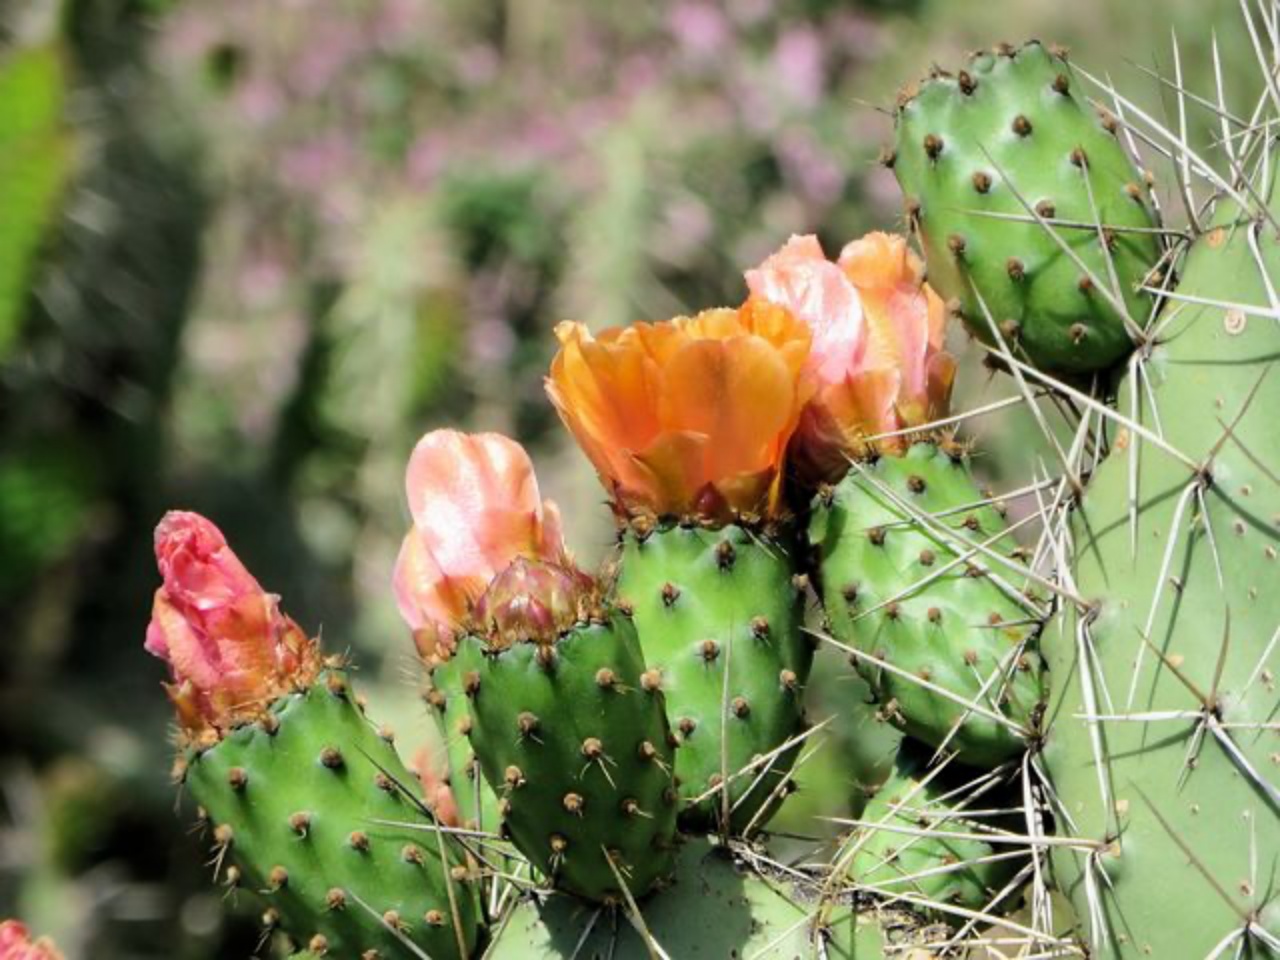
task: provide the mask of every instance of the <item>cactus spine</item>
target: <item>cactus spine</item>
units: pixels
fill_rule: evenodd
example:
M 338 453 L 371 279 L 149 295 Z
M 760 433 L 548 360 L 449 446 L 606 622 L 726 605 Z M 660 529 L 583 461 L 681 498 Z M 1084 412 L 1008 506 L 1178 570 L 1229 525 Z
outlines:
M 647 960 L 655 956 L 690 958 L 755 957 L 764 960 L 786 960 L 823 957 L 844 960 L 884 960 L 881 929 L 874 920 L 847 907 L 838 907 L 822 925 L 808 903 L 816 891 L 793 889 L 791 884 L 756 877 L 734 862 L 728 852 L 703 840 L 689 840 L 682 848 L 671 890 L 643 905 L 642 924 L 631 924 L 590 912 L 562 897 L 540 902 L 528 899 L 514 910 L 496 936 L 488 960 L 568 960 L 575 957 L 612 957 L 616 960 Z

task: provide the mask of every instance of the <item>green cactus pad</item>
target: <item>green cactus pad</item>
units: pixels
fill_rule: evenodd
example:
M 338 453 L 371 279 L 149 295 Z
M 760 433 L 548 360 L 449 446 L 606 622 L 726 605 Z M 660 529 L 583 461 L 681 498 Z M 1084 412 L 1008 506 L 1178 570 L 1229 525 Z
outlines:
M 461 852 L 454 840 L 436 832 L 429 816 L 403 791 L 416 791 L 416 780 L 405 770 L 391 744 L 379 736 L 354 702 L 343 674 L 329 671 L 309 689 L 279 698 L 271 708 L 270 722 L 241 726 L 211 748 L 188 754 L 185 787 L 208 818 L 227 877 L 243 888 L 262 891 L 270 920 L 299 942 L 331 957 L 406 956 L 411 944 L 435 958 L 467 958 L 478 940 L 478 908 Z
M 856 851 L 852 859 L 852 873 L 861 887 L 894 900 L 904 897 L 918 904 L 939 904 L 940 910 L 925 910 L 953 922 L 964 920 L 962 915 L 946 913 L 945 904 L 982 911 L 1028 860 L 1025 847 L 950 836 L 923 836 L 884 827 L 899 827 L 948 834 L 980 835 L 1002 825 L 987 817 L 977 820 L 966 819 L 964 809 L 995 806 L 988 791 L 980 804 L 965 788 L 964 779 L 950 768 L 930 776 L 925 766 L 928 750 L 905 740 L 893 776 L 873 795 L 860 819 L 868 826 L 860 827 L 850 839 Z
M 448 757 L 449 783 L 463 823 L 467 827 L 491 833 L 496 832 L 500 824 L 497 797 L 484 775 L 468 737 L 472 722 L 470 704 L 463 691 L 461 674 L 455 659 L 432 666 L 425 698 L 437 714 Z
M 464 637 L 454 659 L 471 706 L 473 720 L 469 736 L 487 780 L 501 785 L 507 829 L 519 850 L 558 887 L 591 900 L 622 901 L 619 877 L 624 877 L 631 895 L 641 896 L 670 872 L 677 807 L 673 781 L 674 751 L 660 695 L 641 686 L 645 665 L 631 620 L 616 613 L 605 622 L 580 625 L 547 646 L 523 641 L 495 653 L 477 636 Z
M 660 955 L 686 960 L 721 960 L 732 957 L 770 960 L 817 960 L 821 957 L 845 960 L 882 960 L 885 956 L 880 928 L 872 917 L 856 915 L 847 905 L 830 909 L 819 943 L 813 932 L 818 909 L 784 885 L 739 870 L 724 851 L 701 840 L 687 842 L 681 850 L 674 885 L 638 905 L 651 942 L 647 943 L 622 911 L 596 909 L 564 897 L 522 901 L 499 925 L 486 960 L 647 960 Z M 655 943 L 665 954 L 654 952 Z
M 1280 404 L 1280 328 L 1275 319 L 1243 308 L 1271 310 L 1280 276 L 1280 247 L 1273 228 L 1221 202 L 1214 226 L 1195 242 L 1182 265 L 1178 295 L 1222 304 L 1182 304 L 1145 365 L 1156 409 L 1144 403 L 1140 423 L 1206 471 L 1199 476 L 1179 458 L 1121 426 L 1113 434 L 1113 452 L 1097 471 L 1076 518 L 1076 589 L 1094 609 L 1045 632 L 1044 651 L 1056 678 L 1043 757 L 1062 808 L 1061 832 L 1081 838 L 1081 848 L 1054 848 L 1054 874 L 1081 918 L 1097 918 L 1085 931 L 1096 957 L 1205 957 L 1232 936 L 1238 937 L 1218 956 L 1275 956 L 1256 932 L 1244 933 L 1248 922 L 1280 939 L 1280 757 L 1277 732 L 1280 602 L 1280 434 L 1275 423 Z
M 1045 369 L 1072 375 L 1111 367 L 1132 352 L 1131 337 L 1113 303 L 1122 300 L 1133 323 L 1145 328 L 1151 308 L 1151 297 L 1138 291 L 1161 256 L 1160 245 L 1145 181 L 1107 124 L 1096 114 L 1065 58 L 1034 42 L 1019 48 L 975 55 L 968 68 L 955 75 L 938 73 L 902 102 L 897 114 L 894 170 L 906 197 L 909 221 L 920 232 L 930 283 L 942 298 L 957 304 L 967 329 L 986 343 L 995 343 L 987 311 L 1016 351 Z M 1041 222 L 1035 220 L 1023 202 L 1036 209 L 1081 262 L 1077 263 Z M 1112 294 L 1112 303 L 1097 289 L 1100 284 Z
M 945 744 L 966 764 L 991 767 L 1020 753 L 1027 745 L 1017 730 L 993 717 L 997 712 L 1025 731 L 1034 731 L 1043 698 L 1041 664 L 1028 607 L 1010 594 L 1021 587 L 1007 568 L 979 553 L 962 562 L 958 558 L 977 542 L 1008 555 L 1018 548 L 1011 535 L 991 540 L 1007 527 L 1003 516 L 978 489 L 964 459 L 950 455 L 931 443 L 916 443 L 902 457 L 887 456 L 853 470 L 835 487 L 816 498 L 809 535 L 816 552 L 821 593 L 833 636 L 865 656 L 852 658 L 879 698 L 884 714 L 913 736 L 935 747 Z M 915 678 L 952 693 L 952 699 L 927 687 Z
M 774 752 L 803 730 L 802 694 L 813 659 L 812 640 L 802 633 L 804 593 L 793 580 L 794 566 L 787 545 L 734 524 L 718 530 L 672 524 L 638 536 L 632 529 L 624 533 L 616 590 L 620 602 L 632 608 L 653 682 L 665 693 L 669 719 L 681 745 L 675 761 L 681 799 L 680 828 L 691 832 L 718 827 L 729 809 L 729 830 L 762 825 L 785 793 L 786 777 L 798 749 Z M 728 788 L 694 803 L 728 776 Z

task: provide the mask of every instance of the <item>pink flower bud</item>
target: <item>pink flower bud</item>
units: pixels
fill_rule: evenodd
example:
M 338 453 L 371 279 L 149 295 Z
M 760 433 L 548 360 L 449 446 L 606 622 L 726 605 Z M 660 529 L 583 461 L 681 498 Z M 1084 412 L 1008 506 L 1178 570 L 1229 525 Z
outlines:
M 392 580 L 400 612 L 414 632 L 419 652 L 426 659 L 449 656 L 456 633 L 469 620 L 472 609 L 493 579 L 519 557 L 567 563 L 558 510 L 552 502 L 542 500 L 529 456 L 517 442 L 496 434 L 469 435 L 453 430 L 436 430 L 424 436 L 415 447 L 406 472 L 406 489 L 414 523 L 403 543 Z
M 227 544 L 217 527 L 199 514 L 174 511 L 165 516 L 155 530 L 155 553 L 163 584 L 156 592 L 144 648 L 170 665 L 173 683 L 166 686 L 182 726 L 192 732 L 225 729 L 261 716 L 275 697 L 313 681 L 320 667 L 318 649 L 294 621 L 279 611 L 277 596 L 265 593 Z
M 8 920 L 0 923 L 0 960 L 63 960 L 63 956 L 48 938 L 42 938 L 34 941 L 30 941 L 28 929 L 20 921 Z
M 580 619 L 594 596 L 594 580 L 574 568 L 527 560 L 519 558 L 493 580 L 474 608 L 475 623 L 490 636 L 490 641 L 504 647 L 518 641 L 551 642 Z

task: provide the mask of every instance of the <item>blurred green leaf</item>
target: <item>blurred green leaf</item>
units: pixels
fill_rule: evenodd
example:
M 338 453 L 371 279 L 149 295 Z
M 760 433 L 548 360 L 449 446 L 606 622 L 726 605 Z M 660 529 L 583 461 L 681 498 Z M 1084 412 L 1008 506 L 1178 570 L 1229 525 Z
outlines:
M 70 167 L 71 143 L 62 115 L 68 75 L 59 47 L 50 45 L 21 50 L 0 63 L 0 260 L 0 360 L 14 340 L 21 324 L 32 267 L 56 213 Z
M 82 531 L 93 492 L 90 473 L 85 467 L 84 459 L 69 443 L 42 451 L 24 450 L 0 455 L 0 575 L 0 601 L 15 596 L 34 575 L 65 555 Z

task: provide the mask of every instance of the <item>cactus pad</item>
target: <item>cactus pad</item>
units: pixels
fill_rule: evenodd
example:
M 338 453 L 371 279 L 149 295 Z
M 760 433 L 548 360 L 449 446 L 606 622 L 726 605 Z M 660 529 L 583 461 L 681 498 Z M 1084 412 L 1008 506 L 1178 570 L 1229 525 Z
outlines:
M 762 822 L 785 794 L 785 780 L 796 750 L 776 751 L 803 728 L 802 692 L 812 663 L 812 643 L 801 631 L 803 593 L 793 581 L 792 557 L 784 544 L 734 525 L 716 530 L 674 524 L 639 535 L 630 529 L 624 535 L 617 586 L 618 599 L 632 609 L 650 671 L 645 682 L 664 691 L 671 727 L 681 743 L 675 762 L 682 802 L 681 829 L 712 829 L 729 810 L 728 828 L 737 831 Z M 727 779 L 729 788 L 692 803 Z
M 1081 846 L 1055 849 L 1054 871 L 1081 918 L 1094 918 L 1088 932 L 1097 957 L 1271 956 L 1280 935 L 1280 902 L 1275 873 L 1280 851 L 1280 760 L 1275 729 L 1280 652 L 1276 595 L 1280 579 L 1280 436 L 1274 422 L 1280 403 L 1280 330 L 1275 319 L 1246 311 L 1271 308 L 1280 276 L 1280 247 L 1273 229 L 1221 201 L 1219 217 L 1185 257 L 1179 294 L 1205 301 L 1179 309 L 1145 364 L 1156 409 L 1143 405 L 1140 422 L 1202 471 L 1121 426 L 1081 505 L 1075 528 L 1077 590 L 1094 606 L 1075 620 L 1045 632 L 1045 655 L 1061 683 L 1050 703 L 1044 759 L 1067 818 L 1063 832 L 1079 837 Z
M 819 496 L 813 511 L 809 537 L 817 552 L 820 588 L 833 635 L 863 655 L 852 658 L 879 697 L 884 714 L 913 736 L 937 748 L 945 742 L 967 764 L 991 766 L 1020 753 L 1026 745 L 1018 730 L 1034 731 L 1042 700 L 1041 663 L 1034 644 L 1037 628 L 1027 605 L 1014 592 L 1008 569 L 978 553 L 962 561 L 975 542 L 1010 555 L 1018 549 L 1011 536 L 997 536 L 1007 527 L 1002 515 L 977 488 L 964 460 L 950 455 L 931 443 L 916 443 L 902 457 L 886 456 L 851 471 L 839 485 Z
M 344 675 L 331 671 L 306 690 L 277 699 L 266 722 L 238 727 L 212 748 L 187 755 L 185 786 L 209 819 L 227 882 L 262 891 L 268 905 L 265 918 L 315 953 L 347 957 L 394 957 L 407 954 L 407 942 L 437 958 L 469 956 L 478 937 L 477 908 L 461 853 L 453 840 L 437 833 L 430 818 L 401 788 L 413 790 L 415 783 L 388 742 L 380 738 L 354 702 Z
M 861 818 L 864 824 L 851 839 L 856 851 L 852 859 L 852 873 L 859 885 L 890 899 L 905 898 L 920 904 L 954 905 L 971 911 L 982 910 L 1027 860 L 1027 849 L 1017 844 L 998 845 L 980 838 L 997 825 L 989 816 L 975 821 L 966 819 L 965 808 L 994 806 L 988 798 L 979 805 L 949 768 L 930 777 L 922 762 L 929 754 L 907 740 L 900 753 L 894 774 L 871 798 Z M 945 919 L 960 920 L 962 915 L 946 913 L 938 910 Z M 906 831 L 934 831 L 936 837 Z M 902 831 L 882 827 L 904 827 Z
M 847 906 L 832 908 L 818 941 L 814 934 L 815 909 L 781 883 L 775 884 L 738 869 L 723 850 L 703 840 L 687 842 L 681 850 L 674 885 L 639 905 L 650 944 L 622 914 L 588 910 L 564 897 L 524 901 L 499 925 L 488 960 L 649 960 L 656 955 L 701 960 L 722 960 L 728 956 L 764 960 L 884 960 L 881 930 L 873 918 L 857 915 Z
M 1114 121 L 1100 120 L 1064 57 L 1036 43 L 976 55 L 957 75 L 937 73 L 902 101 L 897 114 L 894 170 L 906 197 L 908 218 L 919 231 L 926 255 L 929 283 L 957 307 L 971 334 L 993 344 L 992 320 L 1015 350 L 1040 367 L 1070 375 L 1110 367 L 1131 353 L 1132 339 L 1115 305 L 1122 303 L 1136 327 L 1146 327 L 1152 300 L 1138 290 L 1161 255 L 1146 183 L 1114 134 Z
M 499 828 L 497 797 L 482 771 L 468 737 L 472 722 L 470 704 L 463 691 L 461 675 L 456 660 L 449 660 L 432 666 L 425 696 L 427 702 L 437 713 L 448 759 L 449 783 L 464 826 L 492 833 Z
M 464 637 L 455 659 L 473 713 L 469 737 L 489 782 L 502 785 L 500 807 L 513 842 L 557 886 L 591 900 L 621 902 L 620 876 L 634 896 L 642 895 L 671 871 L 677 799 L 673 785 L 673 749 L 660 694 L 643 687 L 644 662 L 631 620 L 616 613 L 604 621 L 578 625 L 549 645 L 523 641 L 495 651 L 479 636 Z

